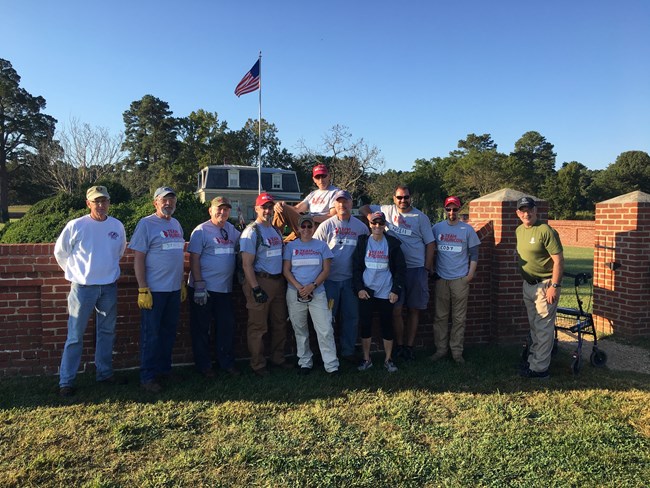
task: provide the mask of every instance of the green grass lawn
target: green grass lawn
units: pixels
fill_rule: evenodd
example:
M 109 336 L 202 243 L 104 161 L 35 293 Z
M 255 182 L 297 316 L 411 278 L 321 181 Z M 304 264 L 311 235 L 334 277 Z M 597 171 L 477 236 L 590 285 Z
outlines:
M 565 273 L 575 274 L 580 273 L 588 273 L 593 276 L 593 248 L 564 247 L 565 269 Z M 576 296 L 575 278 L 564 276 L 562 283 L 562 290 L 559 305 L 561 307 L 574 308 L 578 307 Z M 592 292 L 591 281 L 585 285 L 581 285 L 578 290 L 580 298 L 583 300 L 583 306 L 586 311 L 591 312 L 592 304 L 591 298 Z
M 400 365 L 398 373 L 388 375 L 377 356 L 374 369 L 363 373 L 344 363 L 340 377 L 328 377 L 320 368 L 303 378 L 294 371 L 275 371 L 270 378 L 259 379 L 240 364 L 244 374 L 237 379 L 220 375 L 211 381 L 201 378 L 189 367 L 174 370 L 179 380 L 157 396 L 139 391 L 137 371 L 128 372 L 129 385 L 108 387 L 94 384 L 92 374 L 80 375 L 78 395 L 71 402 L 57 397 L 55 378 L 2 379 L 0 387 L 0 486 L 316 486 L 320 487 L 361 486 L 648 486 L 650 482 L 650 378 L 646 375 L 616 372 L 585 366 L 579 376 L 571 375 L 568 355 L 559 354 L 552 364 L 553 377 L 546 381 L 522 379 L 517 376 L 518 347 L 474 346 L 466 351 L 467 364 L 461 367 L 448 360 L 433 364 L 421 350 L 416 361 Z

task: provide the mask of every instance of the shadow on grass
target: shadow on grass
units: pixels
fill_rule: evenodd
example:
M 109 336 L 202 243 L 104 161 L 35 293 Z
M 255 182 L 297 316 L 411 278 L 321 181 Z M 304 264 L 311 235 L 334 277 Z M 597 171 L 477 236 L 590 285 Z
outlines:
M 316 364 L 309 376 L 298 376 L 295 370 L 274 370 L 268 378 L 259 378 L 250 371 L 246 362 L 240 361 L 238 366 L 244 374 L 236 378 L 220 372 L 214 379 L 206 380 L 191 367 L 174 368 L 175 381 L 157 395 L 140 390 L 137 370 L 120 372 L 129 379 L 129 384 L 120 386 L 96 384 L 92 373 L 80 374 L 77 380 L 78 391 L 71 399 L 58 397 L 57 377 L 5 378 L 0 381 L 0 409 L 32 408 L 73 404 L 95 404 L 107 402 L 132 402 L 151 403 L 161 401 L 175 401 L 223 402 L 229 401 L 274 402 L 297 404 L 314 400 L 342 397 L 351 391 L 388 391 L 419 390 L 431 392 L 474 393 L 478 394 L 528 392 L 543 390 L 560 391 L 599 389 L 622 391 L 634 389 L 650 391 L 650 375 L 622 373 L 585 364 L 579 374 L 574 375 L 571 370 L 571 355 L 562 350 L 551 364 L 552 377 L 547 380 L 534 380 L 522 378 L 517 375 L 520 350 L 514 346 L 504 347 L 490 345 L 468 347 L 465 354 L 467 363 L 461 366 L 448 359 L 433 363 L 428 359 L 432 351 L 418 350 L 416 361 L 398 363 L 398 373 L 388 374 L 383 367 L 383 356 L 380 352 L 373 357 L 374 367 L 366 372 L 358 372 L 354 364 L 342 362 L 340 375 L 331 377 L 324 372 L 321 364 Z

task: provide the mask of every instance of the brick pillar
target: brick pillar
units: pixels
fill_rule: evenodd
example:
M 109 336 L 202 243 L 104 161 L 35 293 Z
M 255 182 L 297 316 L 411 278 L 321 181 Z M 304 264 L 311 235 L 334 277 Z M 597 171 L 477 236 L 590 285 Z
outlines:
M 593 314 L 598 332 L 614 332 L 628 338 L 650 335 L 650 194 L 636 191 L 596 204 L 594 264 L 594 297 Z
M 470 202 L 470 213 L 472 220 L 485 221 L 493 221 L 494 249 L 492 253 L 490 289 L 491 293 L 491 322 L 490 341 L 500 343 L 512 343 L 520 341 L 526 337 L 529 327 L 522 295 L 522 280 L 518 270 L 515 231 L 520 222 L 516 214 L 516 201 L 527 194 L 511 189 L 503 189 Z M 543 220 L 547 219 L 548 205 L 543 201 L 538 201 L 535 197 L 538 207 L 538 217 Z

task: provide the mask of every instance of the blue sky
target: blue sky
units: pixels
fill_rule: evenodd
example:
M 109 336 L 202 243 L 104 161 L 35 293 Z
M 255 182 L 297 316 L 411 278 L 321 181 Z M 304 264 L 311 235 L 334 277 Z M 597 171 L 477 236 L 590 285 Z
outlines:
M 177 117 L 201 108 L 218 113 L 231 129 L 240 129 L 248 118 L 258 118 L 258 93 L 235 97 L 233 89 L 262 51 L 262 116 L 277 125 L 283 146 L 295 154 L 300 139 L 317 148 L 326 132 L 335 124 L 347 125 L 354 136 L 378 147 L 386 163 L 384 169 L 410 170 L 415 159 L 448 155 L 468 133 L 490 133 L 500 151 L 509 153 L 520 136 L 531 129 L 539 132 L 556 147 L 557 165 L 576 160 L 593 169 L 603 169 L 625 150 L 650 151 L 650 2 L 645 0 L 583 0 L 329 1 L 109 0 L 0 0 L 3 15 L 0 56 L 11 61 L 29 92 L 47 99 L 46 112 L 64 123 L 73 118 L 117 132 L 123 130 L 122 114 L 132 102 L 149 93 L 167 102 Z

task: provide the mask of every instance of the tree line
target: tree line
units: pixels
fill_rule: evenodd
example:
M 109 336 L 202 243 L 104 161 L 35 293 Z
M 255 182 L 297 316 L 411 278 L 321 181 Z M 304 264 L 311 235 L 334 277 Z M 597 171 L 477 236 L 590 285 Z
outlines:
M 102 183 L 132 198 L 142 197 L 160 185 L 169 185 L 180 191 L 195 191 L 198 171 L 207 165 L 256 165 L 258 152 L 258 121 L 249 119 L 241 129 L 232 129 L 214 112 L 199 109 L 184 117 L 175 117 L 167 102 L 149 94 L 134 102 L 123 112 L 124 132 L 113 136 L 108 130 L 73 119 L 57 128 L 58 121 L 45 113 L 46 101 L 42 96 L 33 96 L 20 86 L 20 77 L 7 60 L 0 59 L 0 222 L 8 222 L 8 204 L 30 204 L 58 193 L 73 194 L 93 184 Z M 522 135 L 510 153 L 500 153 L 490 134 L 468 134 L 448 156 L 416 160 L 410 171 L 384 170 L 385 163 L 377 147 L 353 136 L 344 125 L 335 125 L 324 135 L 321 146 L 313 148 L 300 141 L 298 155 L 282 147 L 277 128 L 273 123 L 261 120 L 261 157 L 263 166 L 295 170 L 304 191 L 312 187 L 311 170 L 314 164 L 323 163 L 329 166 L 335 184 L 350 191 L 358 203 L 389 202 L 396 183 L 408 183 L 419 207 L 433 217 L 440 209 L 445 195 L 456 194 L 465 202 L 505 187 L 518 189 L 549 201 L 551 217 L 564 219 L 590 215 L 596 202 L 634 190 L 650 191 L 650 156 L 642 151 L 624 151 L 604 170 L 591 170 L 577 161 L 565 162 L 557 171 L 555 147 L 538 132 L 530 131 Z

